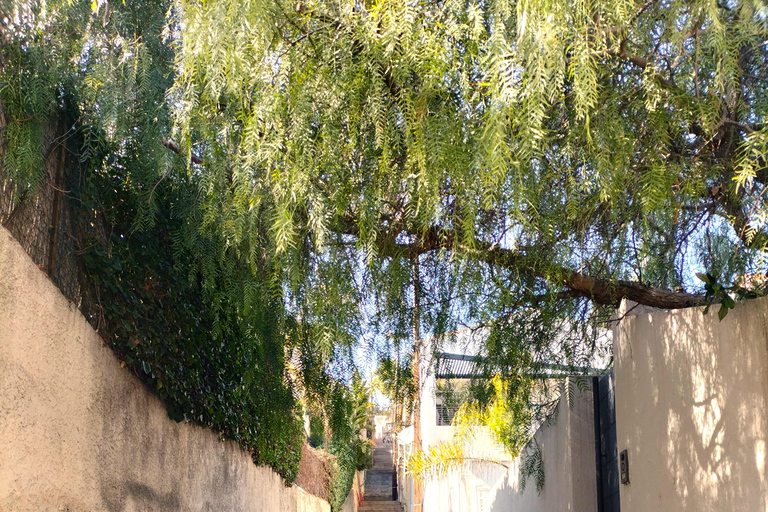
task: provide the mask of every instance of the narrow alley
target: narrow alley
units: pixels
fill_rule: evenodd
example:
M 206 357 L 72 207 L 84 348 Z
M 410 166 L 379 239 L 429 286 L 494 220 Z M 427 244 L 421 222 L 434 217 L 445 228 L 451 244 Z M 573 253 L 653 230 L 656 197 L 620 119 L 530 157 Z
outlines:
M 395 469 L 392 458 L 392 451 L 389 445 L 384 444 L 382 439 L 376 439 L 373 468 L 367 471 L 363 506 L 359 510 L 359 512 L 403 512 L 402 503 L 394 500 Z

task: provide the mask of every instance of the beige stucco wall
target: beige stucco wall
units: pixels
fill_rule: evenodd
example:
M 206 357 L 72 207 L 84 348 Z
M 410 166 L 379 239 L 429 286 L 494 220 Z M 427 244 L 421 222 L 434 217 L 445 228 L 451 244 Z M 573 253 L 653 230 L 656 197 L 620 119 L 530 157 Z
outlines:
M 520 488 L 520 470 L 524 461 L 522 457 L 504 463 L 506 467 L 495 463 L 477 462 L 466 464 L 463 468 L 450 471 L 447 475 L 427 482 L 425 486 L 423 512 L 501 512 L 514 511 L 537 512 L 592 512 L 597 510 L 597 498 L 594 441 L 594 414 L 592 392 L 588 390 L 581 392 L 576 390 L 571 408 L 565 399 L 559 403 L 556 418 L 540 427 L 534 436 L 534 443 L 539 446 L 544 465 L 545 483 L 542 492 L 538 492 L 533 478 L 528 479 L 525 489 Z
M 79 511 L 285 511 L 328 512 L 329 504 L 295 487 L 286 487 L 282 479 L 269 468 L 255 466 L 241 449 L 231 442 L 222 442 L 214 432 L 169 419 L 161 402 L 120 365 L 110 349 L 106 348 L 79 312 L 59 292 L 4 229 L 0 227 L 0 512 Z
M 614 328 L 616 418 L 618 450 L 628 449 L 630 484 L 620 486 L 622 512 L 694 510 L 698 512 L 735 510 L 768 511 L 768 481 L 766 477 L 768 430 L 768 297 L 738 304 L 720 323 L 715 306 L 706 317 L 699 308 L 665 312 L 631 312 Z M 630 308 L 623 304 L 619 318 Z
M 365 471 L 357 471 L 354 476 L 353 484 L 347 497 L 341 508 L 341 512 L 358 512 L 360 495 L 364 494 L 364 479 Z

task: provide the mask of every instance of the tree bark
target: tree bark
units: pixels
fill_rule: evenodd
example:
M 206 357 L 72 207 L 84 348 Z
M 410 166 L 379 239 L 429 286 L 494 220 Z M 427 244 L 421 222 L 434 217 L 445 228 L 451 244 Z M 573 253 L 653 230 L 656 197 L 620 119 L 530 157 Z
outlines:
M 597 277 L 585 274 L 539 257 L 531 257 L 526 252 L 526 248 L 509 249 L 478 239 L 468 246 L 454 230 L 435 226 L 422 229 L 400 225 L 380 233 L 376 241 L 381 255 L 387 257 L 407 257 L 439 250 L 444 250 L 494 266 L 516 270 L 522 275 L 539 278 L 572 292 L 574 296 L 585 297 L 600 305 L 617 305 L 625 298 L 646 306 L 663 309 L 675 309 L 705 305 L 707 301 L 705 295 L 648 286 L 640 282 Z M 346 217 L 340 221 L 337 230 L 342 233 L 356 236 L 360 233 L 354 218 Z M 409 243 L 397 242 L 397 234 L 407 234 L 414 240 Z
M 414 297 L 413 314 L 413 333 L 414 345 L 413 368 L 413 376 L 415 393 L 413 405 L 413 425 L 414 429 L 413 450 L 414 455 L 422 451 L 421 432 L 420 404 L 421 400 L 421 357 L 420 310 L 421 290 L 418 254 L 412 258 L 413 288 Z M 417 479 L 413 479 L 413 512 L 421 512 L 422 508 L 422 485 Z

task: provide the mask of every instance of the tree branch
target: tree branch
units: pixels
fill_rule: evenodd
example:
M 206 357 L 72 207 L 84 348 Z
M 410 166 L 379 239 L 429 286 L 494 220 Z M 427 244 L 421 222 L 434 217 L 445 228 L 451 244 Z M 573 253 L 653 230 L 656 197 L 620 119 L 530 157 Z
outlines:
M 589 299 L 600 305 L 616 305 L 625 298 L 647 306 L 664 309 L 677 309 L 707 304 L 704 295 L 651 287 L 635 281 L 617 280 L 588 275 L 546 260 L 529 256 L 522 250 L 507 249 L 475 238 L 470 245 L 463 242 L 455 230 L 432 226 L 422 230 L 399 226 L 396 234 L 394 229 L 380 235 L 375 242 L 381 254 L 386 257 L 401 257 L 441 250 L 449 251 L 487 264 L 517 271 L 524 275 L 536 277 L 567 288 L 575 296 L 581 296 Z M 360 235 L 354 218 L 347 217 L 340 221 L 337 227 L 342 233 L 356 236 Z M 396 241 L 397 234 L 409 236 L 413 240 L 409 243 Z
M 163 139 L 162 142 L 165 147 L 179 155 L 186 157 L 186 156 L 175 142 L 171 140 Z M 200 165 L 204 165 L 204 161 L 200 158 L 192 154 L 190 158 L 192 163 Z

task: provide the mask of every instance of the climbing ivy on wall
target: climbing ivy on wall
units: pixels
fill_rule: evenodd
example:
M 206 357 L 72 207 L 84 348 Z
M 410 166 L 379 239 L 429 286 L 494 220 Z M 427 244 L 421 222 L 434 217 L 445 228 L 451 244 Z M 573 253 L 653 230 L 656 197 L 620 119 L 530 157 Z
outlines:
M 286 341 L 290 339 L 291 325 L 279 298 L 270 293 L 267 279 L 258 280 L 251 270 L 243 271 L 237 257 L 226 252 L 219 261 L 202 262 L 178 239 L 191 219 L 180 215 L 179 201 L 188 201 L 195 190 L 194 183 L 177 181 L 158 188 L 154 221 L 150 229 L 131 230 L 137 214 L 135 201 L 124 191 L 122 175 L 107 168 L 99 172 L 87 173 L 81 196 L 81 216 L 97 211 L 110 233 L 105 240 L 93 235 L 84 242 L 83 263 L 89 274 L 102 311 L 101 335 L 123 360 L 166 404 L 169 416 L 177 421 L 188 420 L 217 430 L 225 437 L 236 441 L 251 452 L 255 462 L 268 464 L 290 482 L 296 477 L 299 465 L 303 435 L 292 390 L 285 384 L 284 356 Z M 251 287 L 250 301 L 237 301 L 229 290 L 233 287 Z M 200 236 L 197 242 L 208 246 L 218 243 L 211 237 Z
M 30 198 L 47 183 L 42 163 L 56 149 L 64 146 L 62 197 L 71 214 L 71 228 L 83 291 L 82 311 L 121 360 L 165 402 L 170 417 L 212 428 L 250 451 L 255 462 L 269 465 L 290 483 L 298 472 L 303 436 L 286 355 L 309 352 L 314 338 L 299 328 L 282 287 L 283 269 L 270 255 L 270 216 L 261 211 L 269 202 L 249 208 L 254 216 L 234 227 L 221 215 L 227 208 L 223 201 L 205 212 L 200 206 L 211 193 L 228 189 L 227 182 L 202 171 L 201 160 L 183 158 L 170 138 L 171 116 L 167 92 L 175 79 L 173 43 L 164 34 L 172 4 L 164 0 L 105 2 L 51 1 L 44 10 L 34 3 L 0 4 L 0 178 L 12 186 L 17 204 Z M 315 387 L 328 378 L 321 364 L 315 374 L 298 365 L 305 381 Z M 332 345 L 318 360 L 333 360 Z M 247 231 L 247 241 L 235 235 Z

